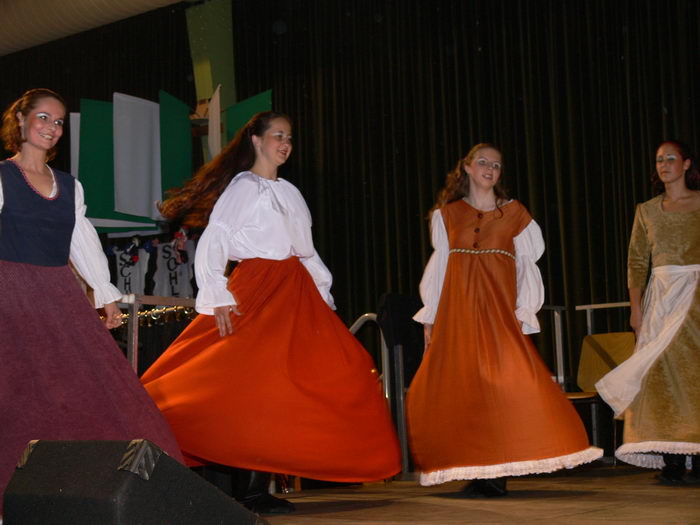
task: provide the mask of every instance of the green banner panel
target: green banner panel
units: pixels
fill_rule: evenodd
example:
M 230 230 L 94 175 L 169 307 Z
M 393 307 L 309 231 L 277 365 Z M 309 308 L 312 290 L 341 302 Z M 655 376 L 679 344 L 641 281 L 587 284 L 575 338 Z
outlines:
M 79 179 L 85 190 L 85 201 L 87 205 L 87 216 L 91 218 L 125 221 L 136 223 L 133 227 L 105 228 L 100 227 L 97 231 L 115 231 L 153 229 L 155 223 L 149 218 L 114 212 L 114 158 L 113 135 L 113 103 L 87 99 L 81 99 L 80 106 L 81 119 L 80 124 Z M 140 222 L 144 226 L 137 226 Z
M 230 107 L 226 110 L 226 133 L 227 141 L 230 141 L 238 130 L 245 125 L 252 116 L 259 112 L 272 110 L 272 90 L 267 90 L 234 105 Z
M 163 193 L 163 198 L 165 198 L 167 190 L 182 186 L 186 180 L 192 176 L 192 126 L 189 118 L 190 108 L 184 103 L 161 89 L 159 92 L 160 121 L 161 169 L 161 177 Z

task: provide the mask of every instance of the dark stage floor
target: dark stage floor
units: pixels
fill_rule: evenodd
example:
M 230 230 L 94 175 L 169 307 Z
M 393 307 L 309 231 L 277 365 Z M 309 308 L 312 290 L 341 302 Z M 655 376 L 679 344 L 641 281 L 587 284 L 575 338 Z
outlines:
M 510 493 L 506 498 L 477 500 L 460 498 L 457 493 L 465 482 L 454 482 L 434 487 L 421 487 L 414 481 L 398 481 L 328 489 L 309 490 L 287 495 L 298 506 L 295 514 L 265 517 L 273 525 L 410 524 L 437 523 L 445 525 L 469 523 L 499 524 L 536 523 L 576 525 L 608 523 L 627 524 L 667 524 L 700 525 L 700 486 L 686 487 L 668 487 L 659 485 L 654 477 L 657 472 L 623 465 L 613 466 L 594 464 L 589 466 L 548 475 L 513 478 L 507 483 Z

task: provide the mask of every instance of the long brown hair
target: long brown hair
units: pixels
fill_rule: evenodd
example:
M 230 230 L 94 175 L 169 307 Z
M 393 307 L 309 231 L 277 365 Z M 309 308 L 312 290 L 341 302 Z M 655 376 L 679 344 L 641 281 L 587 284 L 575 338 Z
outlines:
M 492 149 L 501 153 L 500 149 L 492 144 L 488 143 L 479 143 L 472 147 L 465 157 L 461 158 L 453 169 L 447 175 L 445 185 L 439 193 L 436 201 L 433 207 L 430 211 L 431 216 L 434 210 L 441 208 L 449 203 L 463 198 L 469 196 L 469 177 L 464 168 L 472 162 L 478 152 L 484 149 Z M 500 177 L 494 188 L 497 206 L 508 200 L 508 197 Z
M 26 140 L 22 135 L 22 131 L 16 113 L 20 113 L 26 118 L 29 114 L 37 105 L 40 100 L 46 98 L 53 98 L 61 103 L 67 111 L 67 107 L 64 99 L 58 93 L 46 88 L 36 88 L 27 91 L 19 98 L 10 104 L 3 114 L 2 119 L 2 127 L 0 131 L 0 136 L 5 148 L 8 152 L 17 153 L 21 150 L 21 146 Z M 56 151 L 55 146 L 47 152 L 46 160 L 49 161 L 55 157 Z
M 676 140 L 665 140 L 659 144 L 655 151 L 657 151 L 662 145 L 668 144 L 677 149 L 680 154 L 683 161 L 690 159 L 691 163 L 690 167 L 686 171 L 684 176 L 686 187 L 692 190 L 700 190 L 700 172 L 697 159 L 687 144 Z M 655 196 L 665 192 L 665 186 L 659 177 L 656 167 L 652 174 L 652 189 Z
M 183 187 L 169 191 L 169 198 L 159 205 L 160 212 L 167 219 L 194 228 L 205 228 L 214 205 L 235 175 L 252 167 L 256 159 L 252 136 L 262 136 L 269 127 L 273 119 L 282 118 L 291 123 L 291 119 L 283 113 L 267 111 L 254 115 L 219 154 L 209 162 L 201 167 L 196 173 Z

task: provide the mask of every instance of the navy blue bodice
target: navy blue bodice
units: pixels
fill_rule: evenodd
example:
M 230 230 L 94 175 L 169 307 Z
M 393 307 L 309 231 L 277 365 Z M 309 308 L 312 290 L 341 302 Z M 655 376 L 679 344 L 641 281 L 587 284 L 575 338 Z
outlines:
M 57 170 L 53 170 L 58 190 L 55 196 L 50 198 L 45 197 L 32 187 L 16 164 L 7 160 L 0 163 L 0 181 L 2 188 L 4 202 L 0 214 L 0 260 L 25 263 L 42 266 L 62 266 L 68 263 L 71 242 L 75 221 L 75 180 L 71 175 Z

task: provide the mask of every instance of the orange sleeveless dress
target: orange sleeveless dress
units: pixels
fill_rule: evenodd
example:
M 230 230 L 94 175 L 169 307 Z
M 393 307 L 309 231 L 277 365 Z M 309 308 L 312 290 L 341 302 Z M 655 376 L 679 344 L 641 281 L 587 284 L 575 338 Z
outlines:
M 430 344 L 408 392 L 407 405 L 410 444 L 422 484 L 431 485 L 457 479 L 485 479 L 553 471 L 591 461 L 601 456 L 602 450 L 589 446 L 586 433 L 578 414 L 554 381 L 528 336 L 522 334 L 520 323 L 515 315 L 517 294 L 514 238 L 526 228 L 532 219 L 526 209 L 518 201 L 511 201 L 499 210 L 483 213 L 460 200 L 444 206 L 441 211 L 451 249 L 467 249 L 473 253 L 450 252 Z
M 297 257 L 282 260 L 248 259 L 238 265 L 229 279 L 229 288 L 238 300 L 241 316 L 232 315 L 234 334 L 221 338 L 212 315 L 199 315 L 142 377 L 143 384 L 170 424 L 189 465 L 217 463 L 246 469 L 282 473 L 329 481 L 362 482 L 388 478 L 400 471 L 400 453 L 393 425 L 372 359 L 323 300 L 310 275 Z

